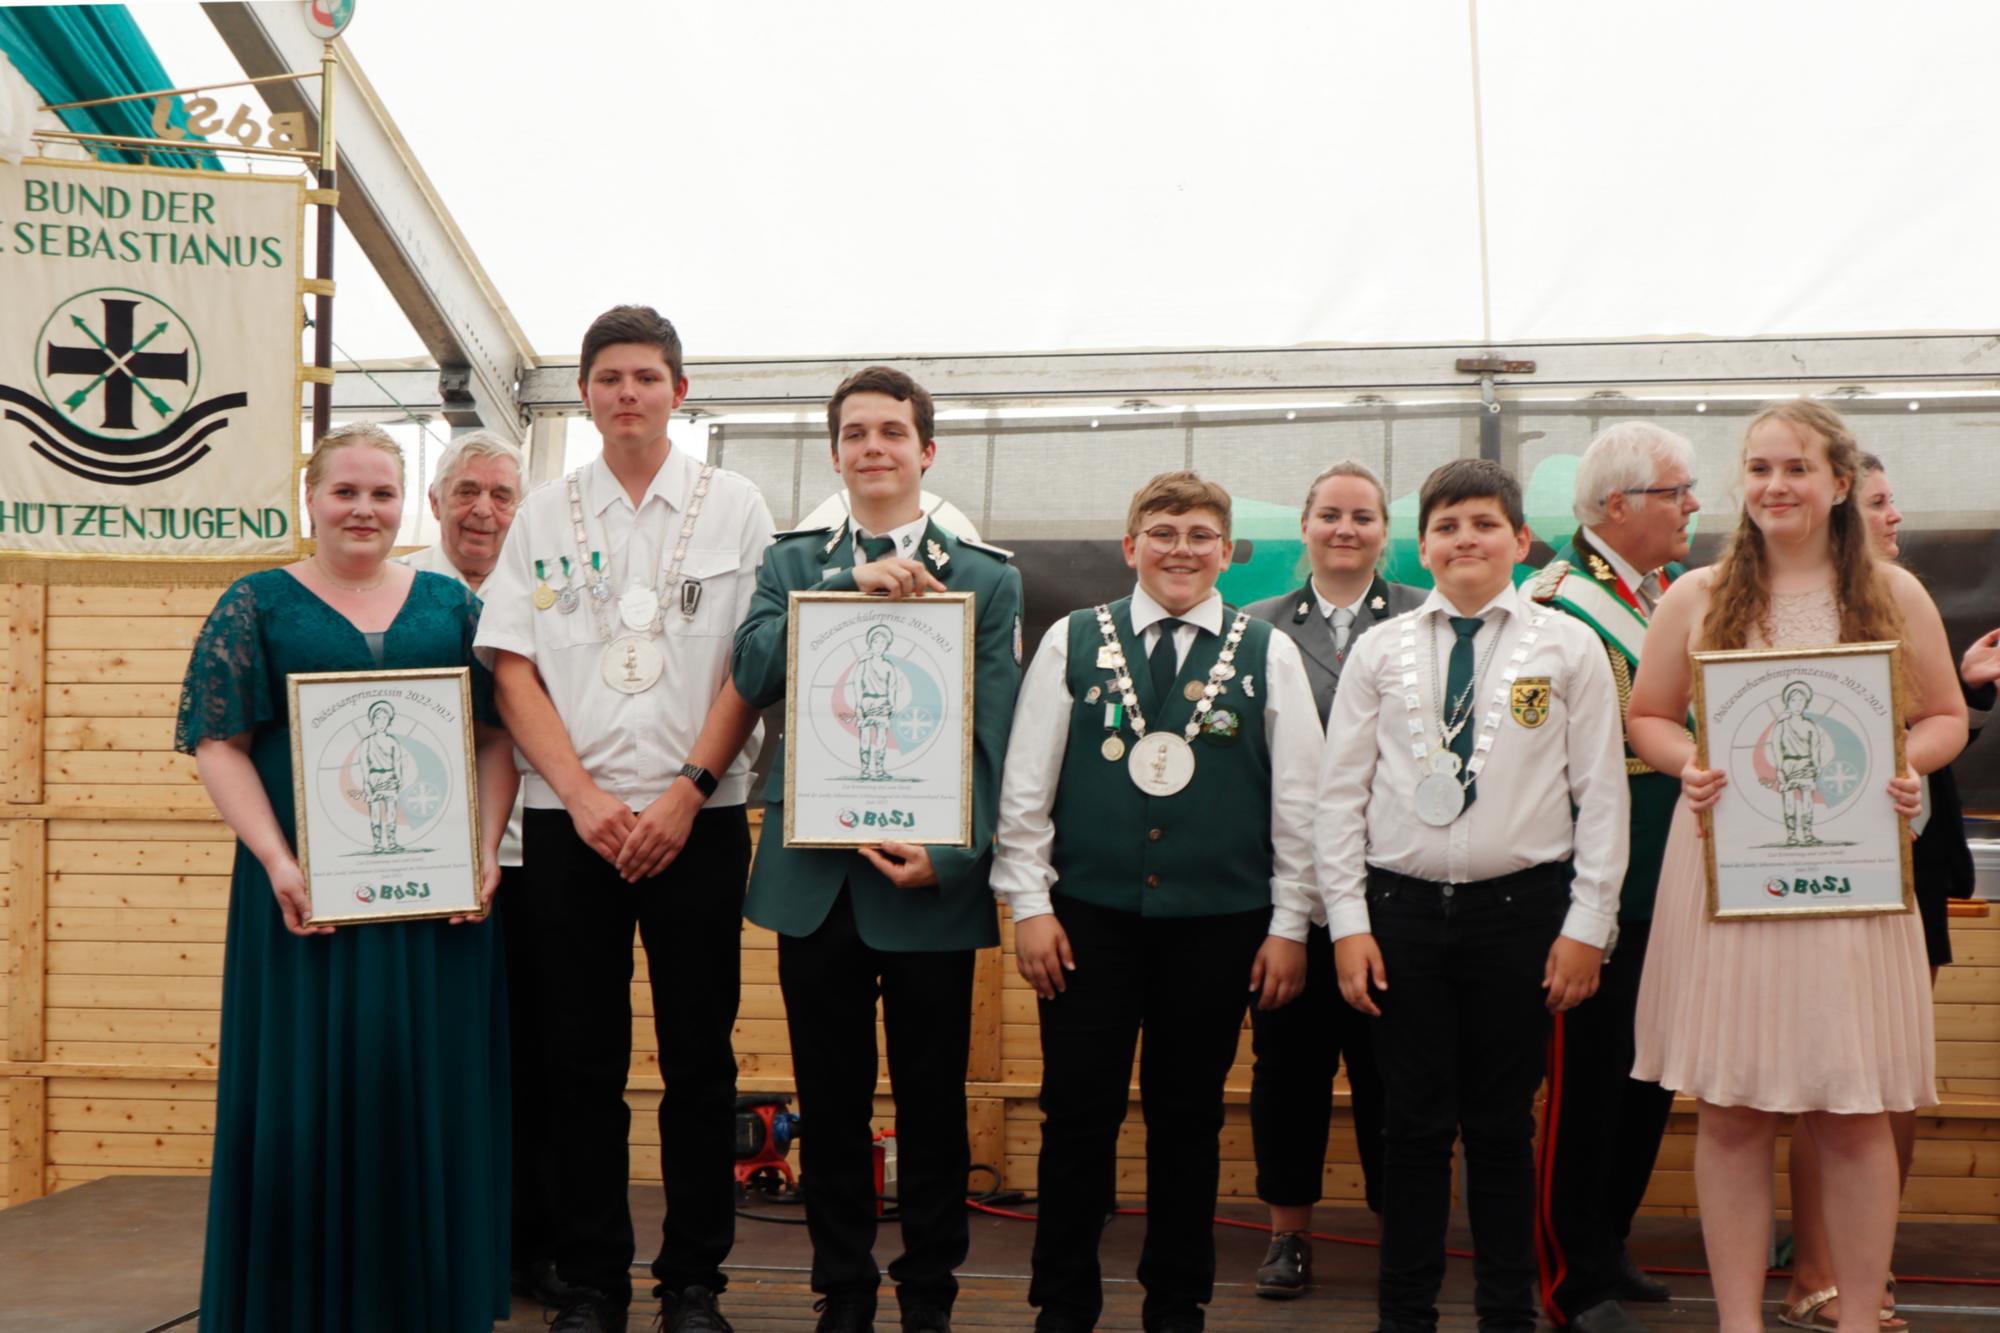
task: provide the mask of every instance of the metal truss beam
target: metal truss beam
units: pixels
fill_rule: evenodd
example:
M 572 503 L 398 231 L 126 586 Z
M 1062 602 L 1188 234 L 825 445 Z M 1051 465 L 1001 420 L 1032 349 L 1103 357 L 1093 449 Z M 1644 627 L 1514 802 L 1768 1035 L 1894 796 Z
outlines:
M 335 103 L 341 217 L 439 367 L 429 373 L 431 384 L 420 395 L 453 427 L 487 426 L 518 442 L 527 422 L 515 392 L 521 374 L 537 364 L 533 351 L 378 96 L 343 43 L 335 43 L 339 58 Z M 323 48 L 296 18 L 296 6 L 206 2 L 203 9 L 248 76 L 255 77 L 318 66 Z M 274 110 L 304 112 L 314 136 L 318 131 L 317 84 L 306 81 L 265 85 L 264 94 Z

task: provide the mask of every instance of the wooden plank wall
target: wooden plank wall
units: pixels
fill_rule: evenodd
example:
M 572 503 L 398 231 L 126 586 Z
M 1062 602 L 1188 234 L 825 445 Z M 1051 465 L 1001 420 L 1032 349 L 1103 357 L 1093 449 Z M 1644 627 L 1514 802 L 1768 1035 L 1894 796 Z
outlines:
M 108 1174 L 201 1174 L 209 1167 L 225 912 L 233 844 L 199 786 L 191 760 L 172 752 L 173 716 L 188 649 L 219 588 L 1 587 L 11 631 L 0 669 L 9 702 L 0 733 L 6 768 L 0 818 L 0 1030 L 7 1044 L 0 1052 L 0 1203 L 20 1201 Z M 1923 1120 L 1906 1216 L 2000 1222 L 2000 918 L 1959 915 L 1953 922 L 1959 964 L 1945 971 L 1937 990 L 1940 1082 L 1950 1104 Z M 994 1167 L 1007 1187 L 1033 1192 L 1039 1131 L 1039 1051 L 1034 998 L 1013 968 L 1011 927 L 1003 924 L 1004 945 L 979 959 L 973 1049 L 968 1069 L 973 1160 Z M 745 1092 L 793 1090 L 773 935 L 745 927 L 743 997 L 735 1037 Z M 635 957 L 632 1164 L 637 1179 L 659 1179 L 657 1052 L 642 955 Z M 1247 1026 L 1229 1080 L 1221 1181 L 1225 1196 L 1251 1198 L 1255 1181 L 1247 1115 L 1250 1047 Z M 1654 1212 L 1692 1212 L 1692 1115 L 1675 1115 L 1647 1203 Z M 1328 1201 L 1357 1204 L 1363 1189 L 1343 1088 L 1324 1174 Z M 1144 1130 L 1136 1103 L 1120 1142 L 1120 1195 L 1142 1198 Z M 891 1124 L 887 1097 L 877 1097 L 881 1127 Z

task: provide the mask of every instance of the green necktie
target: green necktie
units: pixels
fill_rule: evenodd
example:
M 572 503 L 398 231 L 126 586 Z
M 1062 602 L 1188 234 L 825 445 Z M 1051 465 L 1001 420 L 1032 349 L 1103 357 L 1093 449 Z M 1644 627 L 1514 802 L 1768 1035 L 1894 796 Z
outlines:
M 1175 641 L 1175 629 L 1182 623 L 1178 618 L 1168 617 L 1157 622 L 1159 637 L 1148 658 L 1149 668 L 1155 698 L 1154 707 L 1162 711 L 1166 708 L 1178 671 Z
M 860 535 L 859 540 L 865 559 L 864 563 L 876 561 L 893 556 L 895 552 L 895 543 L 893 537 Z
M 1472 760 L 1476 727 L 1476 700 L 1470 699 L 1474 674 L 1474 638 L 1484 622 L 1477 617 L 1450 617 L 1450 622 L 1457 636 L 1450 653 L 1446 684 L 1446 717 L 1462 717 L 1464 723 L 1449 744 L 1449 748 L 1467 768 Z M 1468 807 L 1476 797 L 1476 784 L 1468 781 L 1465 785 L 1465 799 Z

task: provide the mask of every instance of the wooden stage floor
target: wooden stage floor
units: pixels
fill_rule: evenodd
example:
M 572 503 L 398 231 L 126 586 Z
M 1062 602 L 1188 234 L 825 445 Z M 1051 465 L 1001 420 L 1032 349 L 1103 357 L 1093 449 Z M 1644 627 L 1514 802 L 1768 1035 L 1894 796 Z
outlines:
M 199 1268 L 207 1181 L 199 1178 L 129 1177 L 98 1181 L 0 1212 L 0 1332 L 59 1330 L 63 1333 L 149 1333 L 198 1329 Z M 1315 1246 L 1317 1287 L 1308 1298 L 1288 1303 L 1257 1301 L 1247 1284 L 1264 1246 L 1255 1230 L 1218 1228 L 1219 1285 L 1207 1322 L 1215 1330 L 1365 1330 L 1373 1327 L 1373 1249 L 1322 1242 Z M 1923 1274 L 2000 1281 L 2000 1228 L 1970 1224 L 1908 1224 L 1900 1231 L 1896 1267 L 1905 1277 L 1901 1309 L 1917 1333 L 2000 1333 L 2000 1286 L 1910 1282 Z M 739 1333 L 809 1333 L 813 1323 L 803 1227 L 741 1221 L 725 1309 Z M 1031 1224 L 981 1216 L 973 1220 L 973 1242 L 954 1323 L 961 1329 L 1029 1329 L 1033 1317 L 1024 1300 Z M 1106 1231 L 1103 1254 L 1108 1281 L 1104 1330 L 1139 1330 L 1140 1291 L 1131 1281 L 1144 1221 L 1121 1217 Z M 1643 1264 L 1697 1269 L 1702 1261 L 1697 1225 L 1688 1219 L 1641 1219 L 1632 1249 Z M 1648 1327 L 1712 1328 L 1715 1311 L 1705 1279 L 1670 1275 L 1677 1299 L 1667 1307 L 1629 1307 Z M 1470 1264 L 1451 1262 L 1441 1305 L 1444 1329 L 1472 1329 Z M 656 1186 L 632 1191 L 642 1256 L 656 1235 L 662 1197 Z M 1323 1208 L 1319 1231 L 1366 1236 L 1373 1229 L 1365 1212 Z M 517 1300 L 505 1333 L 531 1333 L 545 1328 L 542 1310 Z M 648 1328 L 653 1308 L 644 1271 L 635 1271 L 634 1330 Z M 886 1294 L 884 1330 L 894 1330 L 893 1295 Z M 1231 1206 L 1226 1216 L 1254 1220 L 1255 1210 Z M 877 1254 L 893 1256 L 894 1237 L 885 1234 Z M 786 1214 L 797 1210 L 761 1206 L 756 1211 Z M 1775 1303 L 1766 1323 L 1777 1328 Z

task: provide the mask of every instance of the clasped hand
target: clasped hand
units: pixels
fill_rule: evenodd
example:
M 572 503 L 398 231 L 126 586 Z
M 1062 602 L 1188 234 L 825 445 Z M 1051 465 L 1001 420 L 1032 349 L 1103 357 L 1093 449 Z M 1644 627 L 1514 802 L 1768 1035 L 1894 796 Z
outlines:
M 664 793 L 636 815 L 623 802 L 596 787 L 571 810 L 573 824 L 583 841 L 614 866 L 625 883 L 635 883 L 663 872 L 685 846 L 695 816 L 705 800 L 693 782 L 677 777 Z
M 947 592 L 946 586 L 919 561 L 902 557 L 886 557 L 854 567 L 852 573 L 857 589 L 866 593 L 898 598 L 920 595 L 925 592 Z

